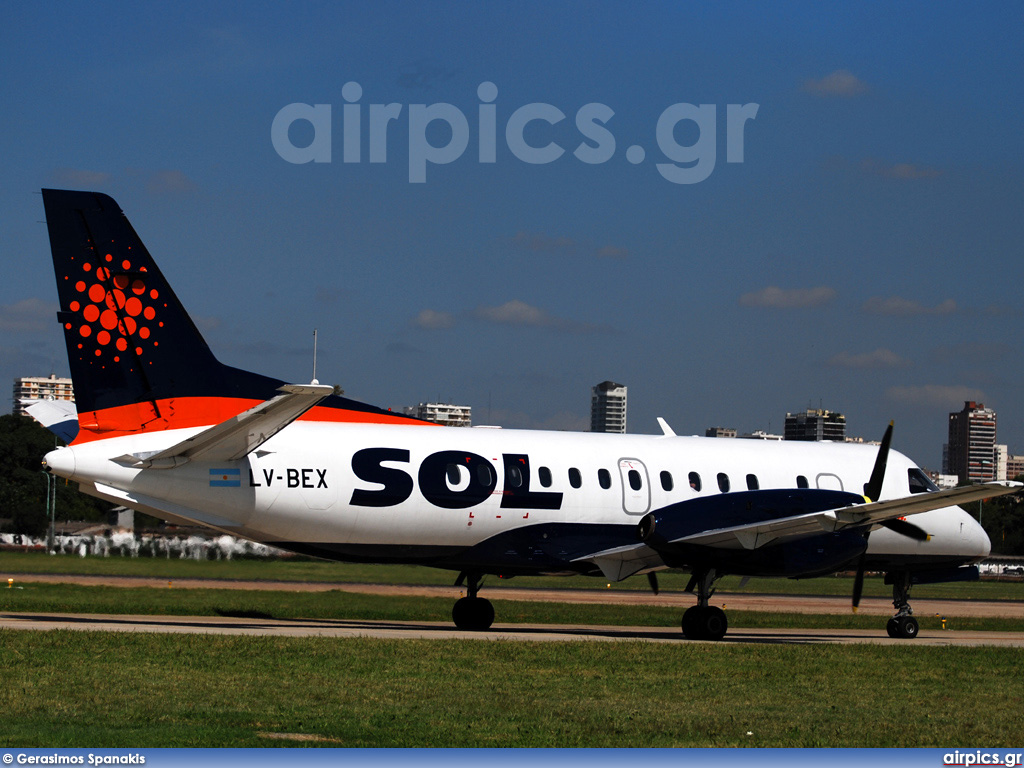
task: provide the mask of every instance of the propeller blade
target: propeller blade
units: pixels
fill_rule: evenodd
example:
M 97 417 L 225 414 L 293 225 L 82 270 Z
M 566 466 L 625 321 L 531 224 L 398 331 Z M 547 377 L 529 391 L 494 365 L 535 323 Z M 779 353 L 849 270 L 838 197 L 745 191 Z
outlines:
M 647 573 L 647 578 L 650 586 L 654 594 L 658 596 L 659 590 L 659 586 L 656 572 L 651 572 Z
M 881 521 L 880 524 L 884 527 L 892 531 L 908 537 L 916 541 L 926 541 L 930 540 L 930 535 L 917 525 L 898 518 Z
M 866 549 L 859 559 L 854 585 L 852 599 L 852 604 L 853 612 L 856 613 L 861 599 L 863 589 L 864 577 L 864 569 L 866 554 Z
M 888 454 L 891 444 L 893 429 L 893 423 L 891 420 L 883 437 L 869 481 L 864 487 L 864 494 L 870 501 L 879 501 L 886 468 Z

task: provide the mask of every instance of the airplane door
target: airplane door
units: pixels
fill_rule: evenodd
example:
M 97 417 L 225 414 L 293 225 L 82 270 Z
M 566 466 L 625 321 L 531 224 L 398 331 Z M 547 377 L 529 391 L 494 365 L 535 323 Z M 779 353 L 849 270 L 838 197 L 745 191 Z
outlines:
M 651 495 L 649 478 L 647 468 L 640 460 L 629 458 L 621 458 L 619 462 L 619 470 L 623 493 L 623 508 L 626 513 L 634 515 L 642 515 L 647 513 L 651 506 Z
M 821 473 L 816 476 L 816 484 L 817 488 L 827 490 L 836 490 L 841 491 L 845 490 L 841 478 L 834 474 L 830 473 Z

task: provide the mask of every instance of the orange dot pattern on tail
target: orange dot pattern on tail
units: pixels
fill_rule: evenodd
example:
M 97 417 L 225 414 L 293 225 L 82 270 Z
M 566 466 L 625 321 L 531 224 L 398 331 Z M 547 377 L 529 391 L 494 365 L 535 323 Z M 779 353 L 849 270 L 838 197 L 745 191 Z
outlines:
M 131 349 L 140 364 L 144 364 L 146 352 L 159 344 L 159 331 L 164 325 L 156 320 L 167 305 L 161 302 L 158 289 L 147 287 L 145 266 L 133 271 L 131 260 L 125 259 L 113 267 L 109 266 L 114 260 L 112 254 L 103 254 L 96 264 L 88 262 L 82 264 L 82 272 L 78 275 L 71 275 L 66 278 L 75 281 L 76 300 L 71 301 L 68 308 L 75 316 L 73 321 L 65 324 L 65 328 L 79 337 L 77 346 L 84 360 L 103 366 L 110 362 L 119 363 Z

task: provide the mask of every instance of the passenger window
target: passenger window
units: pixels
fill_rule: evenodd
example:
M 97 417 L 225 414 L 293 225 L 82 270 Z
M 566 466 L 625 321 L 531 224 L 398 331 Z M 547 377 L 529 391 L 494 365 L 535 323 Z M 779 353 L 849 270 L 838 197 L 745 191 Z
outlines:
M 940 490 L 936 484 L 920 469 L 915 467 L 908 470 L 909 489 L 911 494 L 935 492 Z
M 640 473 L 634 469 L 630 469 L 627 475 L 630 488 L 634 491 L 640 491 L 643 486 Z
M 552 486 L 552 474 L 549 468 L 544 466 L 538 467 L 538 478 L 542 487 L 547 488 Z
M 747 474 L 746 481 L 747 489 L 752 491 L 759 490 L 759 482 L 757 477 L 753 474 Z
M 696 472 L 690 472 L 688 475 L 688 479 L 690 487 L 696 492 L 700 492 L 702 488 L 702 484 L 700 475 Z
M 580 471 L 576 468 L 570 468 L 568 471 L 568 476 L 571 487 L 577 489 L 581 487 L 582 483 L 582 479 Z
M 661 471 L 660 476 L 661 484 L 664 491 L 671 492 L 674 486 L 673 478 L 670 472 L 666 471 Z
M 718 485 L 722 493 L 728 493 L 730 489 L 730 483 L 728 475 L 724 473 L 718 473 L 717 476 Z
M 492 484 L 492 477 L 491 468 L 489 464 L 485 462 L 481 462 L 477 464 L 477 469 L 478 481 L 485 487 L 490 487 Z
M 521 487 L 523 483 L 523 476 L 519 467 L 513 465 L 513 466 L 508 467 L 508 478 L 510 486 L 517 488 Z
M 598 470 L 598 478 L 601 489 L 609 489 L 611 486 L 611 475 L 607 469 L 602 468 Z
M 470 477 L 469 469 L 463 465 L 452 463 L 446 464 L 446 478 L 449 489 L 453 491 L 458 491 L 463 490 L 469 485 Z
M 796 479 L 797 487 L 801 489 L 805 489 L 809 488 L 809 484 L 807 478 L 802 475 L 798 475 Z

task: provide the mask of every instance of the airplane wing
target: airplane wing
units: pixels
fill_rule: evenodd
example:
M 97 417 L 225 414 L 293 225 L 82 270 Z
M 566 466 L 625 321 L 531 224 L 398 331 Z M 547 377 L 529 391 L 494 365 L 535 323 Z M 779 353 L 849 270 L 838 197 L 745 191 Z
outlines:
M 1024 484 L 1011 482 L 997 482 L 913 495 L 898 499 L 866 503 L 865 497 L 845 492 L 813 489 L 765 490 L 718 495 L 688 500 L 648 514 L 638 521 L 638 542 L 588 554 L 577 559 L 595 564 L 609 580 L 617 581 L 635 573 L 664 565 L 660 552 L 670 552 L 675 545 L 693 545 L 719 549 L 755 549 L 780 540 L 794 540 L 849 528 L 862 528 L 869 531 L 891 520 L 972 501 L 1020 492 Z
M 146 468 L 172 468 L 193 460 L 212 461 L 229 461 L 239 459 L 256 449 L 334 391 L 333 386 L 314 384 L 304 385 L 286 385 L 279 388 L 281 394 L 213 427 L 207 429 L 167 449 L 151 454 L 134 454 L 118 459 L 135 466 Z
M 946 507 L 1018 492 L 1023 487 L 1021 483 L 997 482 L 913 495 L 898 499 L 867 503 L 802 513 L 774 519 L 719 528 L 668 539 L 669 543 L 685 543 L 724 548 L 754 549 L 781 538 L 791 538 L 835 531 L 850 527 L 865 527 L 870 530 L 886 521 Z
M 653 570 L 665 567 L 664 562 L 656 550 L 644 544 L 631 544 L 607 550 L 594 554 L 574 559 L 574 562 L 583 561 L 591 562 L 598 567 L 609 581 L 616 582 L 621 581 L 630 576 L 645 570 Z

